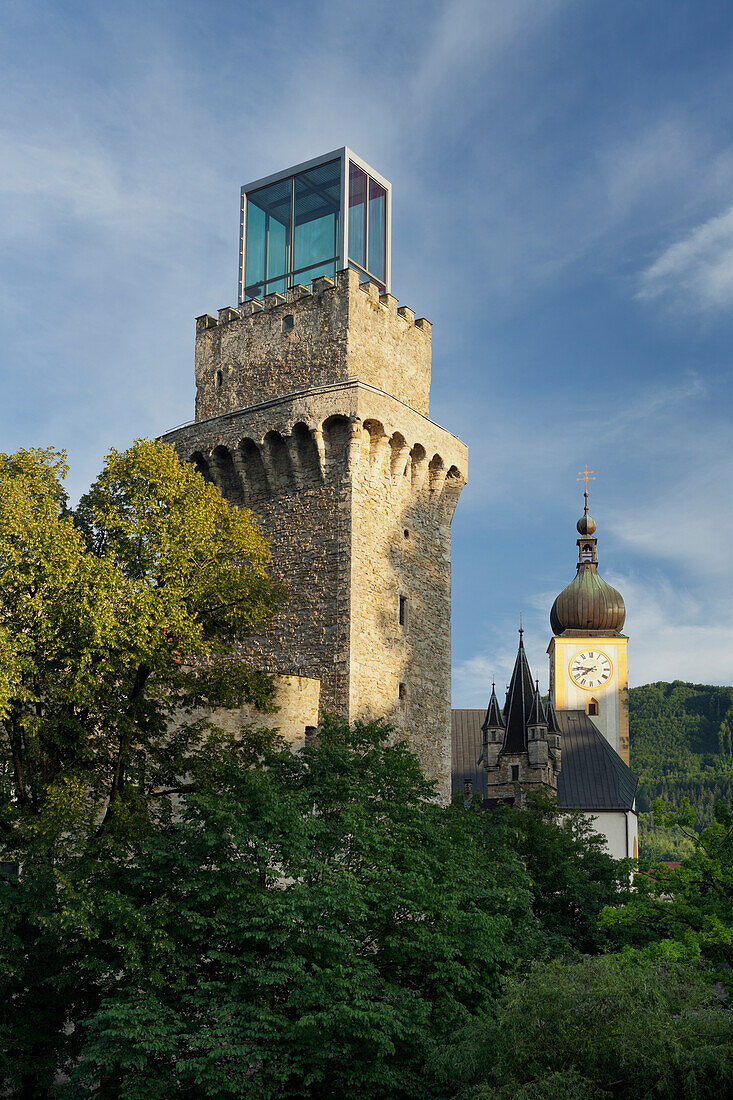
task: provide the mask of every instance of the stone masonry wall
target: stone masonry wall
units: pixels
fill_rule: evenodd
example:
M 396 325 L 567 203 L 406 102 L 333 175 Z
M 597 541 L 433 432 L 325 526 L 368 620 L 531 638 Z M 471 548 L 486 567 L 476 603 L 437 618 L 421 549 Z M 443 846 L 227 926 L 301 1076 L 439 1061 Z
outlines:
M 230 733 L 237 733 L 244 725 L 257 729 L 278 729 L 288 744 L 296 750 L 302 748 L 305 743 L 308 730 L 318 726 L 319 714 L 320 682 L 316 679 L 297 676 L 276 676 L 275 681 L 275 694 L 274 703 L 278 710 L 274 713 L 263 713 L 250 704 L 238 708 L 218 709 L 211 714 L 211 721 Z
M 526 753 L 507 754 L 501 753 L 498 758 L 497 766 L 487 770 L 487 798 L 492 799 L 514 799 L 517 806 L 524 805 L 526 791 L 546 788 L 557 794 L 557 772 L 551 760 L 543 766 L 530 764 Z M 519 780 L 511 780 L 512 766 L 519 766 Z
M 358 379 L 386 391 L 427 416 L 430 382 L 431 324 L 406 307 L 398 307 L 398 300 L 388 293 L 380 296 L 374 283 L 361 284 L 355 271 L 340 271 L 336 282 L 326 277 L 314 281 L 312 293 L 296 287 L 285 295 L 272 294 L 263 300 L 220 309 L 218 319 L 207 315 L 196 319 L 196 420 L 203 419 L 297 391 Z
M 373 417 L 365 419 L 353 482 L 351 656 L 351 718 L 386 716 L 420 756 L 427 773 L 437 780 L 442 797 L 447 797 L 450 789 L 450 521 L 465 479 L 466 451 L 447 441 L 422 436 L 423 442 L 403 434 L 407 426 L 401 417 L 402 431 L 388 435 L 383 422 Z
M 247 653 L 259 667 L 285 674 L 300 674 L 322 680 L 321 706 L 350 719 L 382 715 L 395 722 L 398 737 L 406 735 L 447 799 L 450 785 L 450 519 L 466 477 L 466 445 L 419 413 L 373 387 L 353 382 L 276 400 L 177 429 L 163 438 L 175 445 L 182 460 L 191 461 L 233 502 L 251 508 L 272 543 L 272 574 L 285 583 L 292 595 L 271 628 L 246 642 Z M 406 627 L 399 626 L 399 594 L 408 598 Z M 406 698 L 399 699 L 399 683 L 405 684 Z

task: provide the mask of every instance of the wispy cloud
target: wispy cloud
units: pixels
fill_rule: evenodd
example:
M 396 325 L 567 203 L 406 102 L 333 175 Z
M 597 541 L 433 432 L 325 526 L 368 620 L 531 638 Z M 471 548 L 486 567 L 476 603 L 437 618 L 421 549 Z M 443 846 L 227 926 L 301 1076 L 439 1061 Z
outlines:
M 727 309 L 733 305 L 733 205 L 723 213 L 700 224 L 667 248 L 641 275 L 637 297 L 644 301 L 666 299 L 691 309 L 718 310 Z
M 661 680 L 670 681 L 678 679 L 702 683 L 730 684 L 733 678 L 733 599 L 730 592 L 693 591 L 660 575 L 654 576 L 624 575 L 610 573 L 607 579 L 623 593 L 628 612 L 624 630 L 629 636 L 629 672 L 631 685 Z

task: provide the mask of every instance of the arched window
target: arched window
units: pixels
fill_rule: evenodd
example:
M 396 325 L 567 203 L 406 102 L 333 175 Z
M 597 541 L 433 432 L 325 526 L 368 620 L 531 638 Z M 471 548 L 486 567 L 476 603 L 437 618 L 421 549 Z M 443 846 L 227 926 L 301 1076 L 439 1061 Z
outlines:
M 599 715 L 599 702 L 592 697 L 587 703 L 586 711 L 589 716 L 594 717 Z

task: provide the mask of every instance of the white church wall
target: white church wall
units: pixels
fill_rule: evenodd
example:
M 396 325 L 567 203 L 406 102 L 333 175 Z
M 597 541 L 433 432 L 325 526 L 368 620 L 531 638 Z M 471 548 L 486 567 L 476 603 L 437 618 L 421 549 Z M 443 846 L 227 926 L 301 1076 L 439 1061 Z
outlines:
M 606 849 L 613 858 L 618 859 L 629 857 L 636 857 L 638 853 L 638 823 L 637 814 L 633 811 L 601 811 L 596 813 L 588 812 L 584 815 L 592 826 L 593 830 L 604 838 Z

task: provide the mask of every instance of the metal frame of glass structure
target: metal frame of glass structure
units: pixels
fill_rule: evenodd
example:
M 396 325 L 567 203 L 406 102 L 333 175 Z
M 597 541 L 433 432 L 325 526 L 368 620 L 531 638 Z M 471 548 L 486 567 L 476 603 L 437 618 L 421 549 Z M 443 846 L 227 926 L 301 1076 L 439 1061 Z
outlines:
M 359 272 L 362 282 L 370 279 L 389 293 L 391 282 L 391 184 L 352 151 L 344 147 L 242 186 L 241 193 L 239 280 L 238 301 L 261 297 L 302 284 L 308 286 L 313 279 L 326 274 L 334 277 L 337 271 L 350 266 Z

